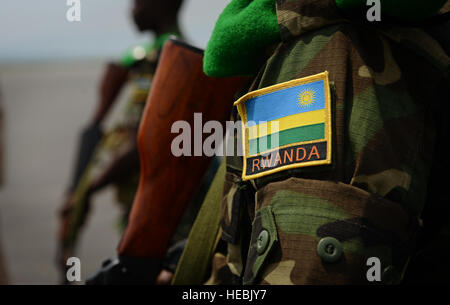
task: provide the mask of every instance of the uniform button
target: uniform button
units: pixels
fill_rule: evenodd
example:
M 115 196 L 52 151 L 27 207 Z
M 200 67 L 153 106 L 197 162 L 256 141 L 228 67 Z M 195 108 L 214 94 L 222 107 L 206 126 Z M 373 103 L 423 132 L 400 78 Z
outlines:
M 331 263 L 338 261 L 341 257 L 343 252 L 341 243 L 335 238 L 331 237 L 325 237 L 320 240 L 317 247 L 317 251 L 319 256 L 322 260 L 326 262 Z
M 382 276 L 382 282 L 386 284 L 396 284 L 398 283 L 400 279 L 400 275 L 396 268 L 394 266 L 390 265 L 391 266 L 387 266 L 383 271 Z
M 270 238 L 267 230 L 262 230 L 259 235 L 257 239 L 256 246 L 257 253 L 260 254 L 264 253 L 269 243 Z

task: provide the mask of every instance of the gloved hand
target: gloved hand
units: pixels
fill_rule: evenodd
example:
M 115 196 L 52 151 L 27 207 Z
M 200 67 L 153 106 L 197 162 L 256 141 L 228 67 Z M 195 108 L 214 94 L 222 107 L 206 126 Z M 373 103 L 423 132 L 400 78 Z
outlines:
M 162 269 L 158 276 L 156 280 L 156 285 L 170 285 L 174 275 L 176 271 L 177 266 L 185 247 L 188 239 L 184 239 L 179 241 L 169 248 L 162 263 Z
M 155 284 L 156 277 L 161 269 L 161 261 L 157 259 L 119 256 L 118 258 L 113 259 L 109 259 L 103 262 L 102 267 L 98 272 L 86 280 L 86 285 L 150 285 Z

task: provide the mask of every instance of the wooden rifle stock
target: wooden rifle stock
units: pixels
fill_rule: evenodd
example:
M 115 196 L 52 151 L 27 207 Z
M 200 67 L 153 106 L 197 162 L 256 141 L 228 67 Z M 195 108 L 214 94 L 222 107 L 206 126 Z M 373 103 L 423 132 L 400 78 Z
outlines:
M 143 115 L 138 134 L 138 142 L 141 164 L 141 172 L 140 181 L 131 212 L 128 226 L 119 245 L 119 255 L 136 257 L 163 258 L 170 240 L 187 205 L 194 195 L 211 158 L 206 156 L 187 156 L 175 157 L 171 151 L 171 142 L 179 134 L 171 133 L 172 124 L 180 119 L 188 122 L 193 132 L 194 120 L 194 113 L 202 113 L 203 122 L 214 120 L 224 123 L 229 117 L 236 92 L 247 83 L 248 79 L 243 77 L 223 78 L 207 77 L 203 72 L 202 66 L 203 52 L 174 39 L 169 39 L 164 47 Z

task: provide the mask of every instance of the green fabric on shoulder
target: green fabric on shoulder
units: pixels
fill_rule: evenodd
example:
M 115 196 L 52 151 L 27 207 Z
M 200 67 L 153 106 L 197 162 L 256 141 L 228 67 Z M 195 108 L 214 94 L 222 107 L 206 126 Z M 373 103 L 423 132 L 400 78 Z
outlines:
M 262 51 L 265 48 L 281 40 L 279 32 L 276 14 L 276 5 L 274 0 L 232 0 L 219 17 L 205 52 L 203 65 L 205 73 L 210 76 L 221 77 L 240 75 L 250 75 L 255 73 L 259 67 L 264 55 Z
M 278 26 L 275 0 L 232 0 L 219 17 L 205 51 L 203 66 L 204 71 L 208 76 L 221 77 L 244 75 L 251 75 L 257 72 L 264 57 L 264 49 L 281 40 Z M 447 0 L 380 0 L 382 13 L 384 15 L 405 20 L 419 20 L 435 15 Z M 363 13 L 368 10 L 367 0 L 335 0 L 337 7 L 345 11 Z
M 380 0 L 382 14 L 393 17 L 405 20 L 420 20 L 435 15 L 443 6 L 447 0 Z M 367 0 L 335 0 L 338 7 L 344 10 L 366 10 L 370 7 L 366 4 Z
M 163 34 L 155 38 L 154 42 L 150 42 L 145 44 L 138 45 L 128 49 L 122 56 L 120 60 L 120 64 L 125 67 L 131 67 L 137 62 L 145 58 L 150 52 L 154 50 L 161 49 L 164 44 L 171 35 L 179 37 L 180 35 L 178 30 Z

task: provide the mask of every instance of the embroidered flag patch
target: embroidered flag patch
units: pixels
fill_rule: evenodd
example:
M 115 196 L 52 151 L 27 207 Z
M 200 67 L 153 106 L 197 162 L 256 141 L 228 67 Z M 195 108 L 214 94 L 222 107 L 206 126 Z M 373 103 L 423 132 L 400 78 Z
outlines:
M 244 161 L 242 180 L 248 180 L 260 177 L 284 170 L 295 168 L 318 165 L 331 164 L 331 104 L 328 71 L 322 73 L 290 81 L 247 93 L 233 104 L 237 107 L 243 123 L 242 134 Z

